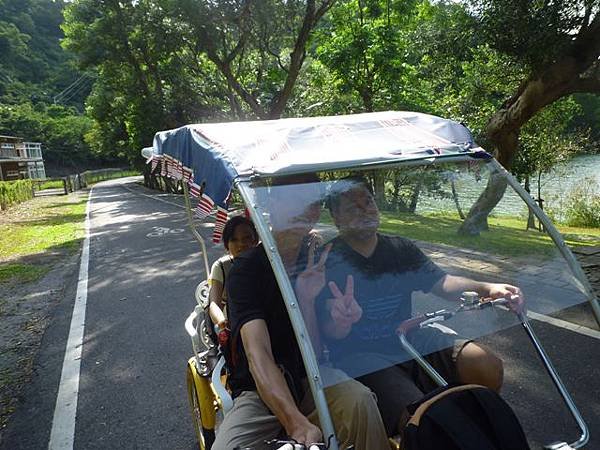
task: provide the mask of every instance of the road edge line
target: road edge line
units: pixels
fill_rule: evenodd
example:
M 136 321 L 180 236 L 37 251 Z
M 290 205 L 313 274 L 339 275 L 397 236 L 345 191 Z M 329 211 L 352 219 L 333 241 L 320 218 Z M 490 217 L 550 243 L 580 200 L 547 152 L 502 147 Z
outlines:
M 595 330 L 584 326 L 575 324 L 567 321 L 542 314 L 531 311 L 527 311 L 527 316 L 532 319 L 550 324 L 554 326 L 559 327 L 583 335 L 597 339 L 600 339 L 600 331 Z
M 90 214 L 93 186 L 88 195 L 88 201 L 86 207 L 85 234 L 82 251 L 76 296 L 71 321 L 69 334 L 66 345 L 61 375 L 52 424 L 48 448 L 52 450 L 69 450 L 73 448 L 74 444 L 75 425 L 77 409 L 81 361 L 85 322 L 85 317 L 87 300 L 90 236 Z

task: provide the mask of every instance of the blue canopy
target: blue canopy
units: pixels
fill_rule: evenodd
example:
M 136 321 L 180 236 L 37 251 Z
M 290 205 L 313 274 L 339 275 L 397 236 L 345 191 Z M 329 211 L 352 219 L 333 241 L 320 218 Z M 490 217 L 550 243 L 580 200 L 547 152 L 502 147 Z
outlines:
M 350 115 L 323 117 L 294 118 L 264 121 L 254 121 L 188 125 L 177 129 L 159 132 L 155 136 L 150 159 L 156 163 L 161 160 L 163 173 L 189 182 L 192 193 L 196 195 L 202 192 L 206 209 L 212 209 L 213 204 L 224 209 L 234 181 L 238 176 L 267 175 L 338 169 L 388 161 L 424 158 L 441 155 L 461 155 L 483 151 L 475 143 L 469 130 L 459 123 L 423 113 L 391 111 Z

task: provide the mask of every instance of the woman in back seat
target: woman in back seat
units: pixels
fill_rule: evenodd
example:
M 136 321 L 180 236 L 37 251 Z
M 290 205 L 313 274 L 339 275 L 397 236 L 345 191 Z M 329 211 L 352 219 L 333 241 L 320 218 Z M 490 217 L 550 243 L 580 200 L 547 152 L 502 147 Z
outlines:
M 228 327 L 225 306 L 226 308 L 227 294 L 224 287 L 226 279 L 233 263 L 233 259 L 243 252 L 257 245 L 258 241 L 257 233 L 253 224 L 249 219 L 243 216 L 234 216 L 226 224 L 223 231 L 223 240 L 224 246 L 228 253 L 216 261 L 212 266 L 208 281 L 210 287 L 209 296 L 209 314 L 212 321 L 221 331 Z

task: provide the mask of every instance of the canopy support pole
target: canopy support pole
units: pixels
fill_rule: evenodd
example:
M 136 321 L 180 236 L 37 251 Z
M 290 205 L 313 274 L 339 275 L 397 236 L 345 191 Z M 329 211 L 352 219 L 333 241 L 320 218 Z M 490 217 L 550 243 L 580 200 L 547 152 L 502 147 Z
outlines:
M 580 429 L 581 433 L 580 437 L 576 442 L 569 444 L 567 448 L 571 448 L 575 449 L 583 447 L 589 440 L 589 430 L 581 414 L 571 396 L 566 388 L 549 358 L 536 336 L 530 323 L 526 315 L 520 313 L 518 316 L 521 321 L 523 326 L 535 348 L 546 370 L 560 394 Z M 557 442 L 544 447 L 548 449 L 556 448 Z M 561 446 L 565 443 L 559 443 Z
M 204 266 L 207 279 L 210 273 L 210 269 L 205 242 L 202 236 L 197 231 L 193 221 L 193 214 L 191 206 L 189 191 L 188 187 L 187 182 L 183 181 L 183 186 L 185 205 L 186 210 L 188 219 L 188 223 L 194 237 L 200 245 L 203 258 Z
M 293 289 L 280 256 L 275 242 L 267 224 L 253 196 L 250 188 L 243 182 L 236 181 L 237 186 L 247 206 L 259 236 L 262 242 L 280 288 L 305 366 L 308 380 L 318 414 L 325 443 L 329 443 L 328 449 L 339 450 L 335 435 L 335 431 L 326 400 L 323 383 L 319 370 L 316 356 L 301 312 Z
M 566 261 L 574 276 L 581 284 L 587 296 L 597 323 L 600 327 L 600 305 L 594 294 L 591 286 L 577 259 L 576 259 L 560 234 L 548 217 L 514 177 L 498 162 L 494 159 L 490 159 L 489 163 L 498 171 L 504 174 L 509 184 L 519 195 L 531 209 L 540 222 L 541 222 Z

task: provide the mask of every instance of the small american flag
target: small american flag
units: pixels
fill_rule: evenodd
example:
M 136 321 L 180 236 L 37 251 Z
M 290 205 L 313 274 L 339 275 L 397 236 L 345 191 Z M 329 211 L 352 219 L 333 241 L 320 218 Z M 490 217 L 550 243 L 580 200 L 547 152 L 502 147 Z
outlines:
M 206 194 L 202 194 L 199 202 L 195 210 L 195 214 L 198 218 L 203 219 L 207 217 L 212 211 L 214 204 L 213 200 Z
M 192 196 L 197 198 L 201 196 L 202 194 L 202 190 L 200 186 L 193 182 L 190 182 L 189 185 L 189 191 Z
M 174 162 L 170 156 L 166 156 L 166 168 L 167 176 L 171 177 L 173 176 L 173 172 Z
M 184 176 L 183 169 L 183 165 L 179 160 L 175 160 L 177 161 L 174 161 L 174 165 L 173 178 L 177 180 L 179 180 L 183 179 L 183 174 Z
M 164 162 L 165 168 L 166 176 L 171 176 L 172 164 L 172 158 L 168 155 L 164 155 L 163 164 Z
M 153 172 L 155 171 L 157 167 L 159 162 L 159 158 L 155 156 L 151 159 L 151 172 Z
M 193 175 L 192 171 L 190 168 L 183 166 L 183 177 L 184 181 L 188 182 L 189 184 L 193 177 Z
M 167 174 L 167 162 L 165 157 L 164 156 L 161 160 L 161 176 L 165 177 Z
M 219 243 L 222 237 L 224 228 L 228 218 L 228 213 L 226 209 L 217 206 L 216 220 L 214 229 L 213 234 L 213 243 Z

